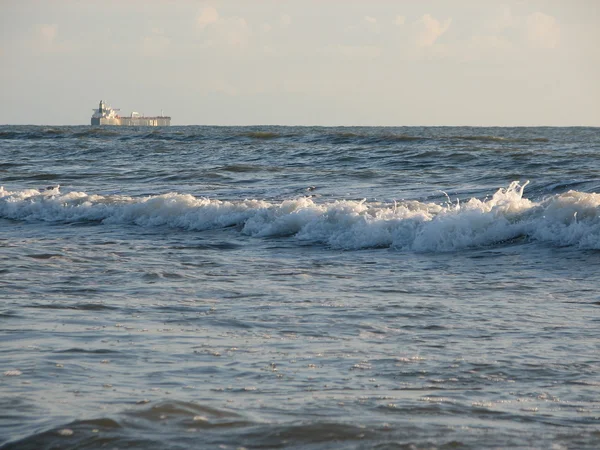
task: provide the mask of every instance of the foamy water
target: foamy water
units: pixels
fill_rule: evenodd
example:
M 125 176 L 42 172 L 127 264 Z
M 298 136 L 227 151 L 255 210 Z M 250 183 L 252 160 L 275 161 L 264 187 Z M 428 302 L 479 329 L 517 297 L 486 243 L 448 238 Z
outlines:
M 596 448 L 600 443 L 598 296 L 600 260 L 600 133 L 591 128 L 416 128 L 172 127 L 167 129 L 63 127 L 0 127 L 0 320 L 2 324 L 0 445 L 3 449 L 114 448 Z

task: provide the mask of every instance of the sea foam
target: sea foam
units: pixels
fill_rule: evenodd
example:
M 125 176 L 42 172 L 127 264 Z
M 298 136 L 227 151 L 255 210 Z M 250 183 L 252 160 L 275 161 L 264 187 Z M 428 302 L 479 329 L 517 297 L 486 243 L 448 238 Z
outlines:
M 144 197 L 90 194 L 82 192 L 61 193 L 58 188 L 40 191 L 33 189 L 10 192 L 0 186 L 0 218 L 33 222 L 49 222 L 68 223 L 92 221 L 107 224 L 124 224 L 148 227 L 165 227 L 197 231 L 235 226 L 244 234 L 256 237 L 291 236 L 298 240 L 323 244 L 338 249 L 390 248 L 409 251 L 432 252 L 452 251 L 465 248 L 495 245 L 520 237 L 553 245 L 600 249 L 600 194 L 570 191 L 534 202 L 522 197 L 526 183 L 513 182 L 506 188 L 500 189 L 489 198 L 481 199 L 473 198 L 466 202 L 425 203 L 416 201 L 386 203 L 348 200 L 344 201 L 316 202 L 314 198 L 304 197 L 277 202 L 254 199 L 226 201 L 176 193 Z

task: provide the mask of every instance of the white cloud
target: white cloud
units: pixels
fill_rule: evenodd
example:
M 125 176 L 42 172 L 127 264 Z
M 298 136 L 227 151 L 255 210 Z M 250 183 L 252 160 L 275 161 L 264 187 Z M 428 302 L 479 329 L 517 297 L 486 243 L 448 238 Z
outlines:
M 196 21 L 200 28 L 203 28 L 211 24 L 216 23 L 219 19 L 219 13 L 214 7 L 208 6 L 202 9 L 196 20 Z
M 206 35 L 208 39 L 205 43 L 204 47 L 213 47 L 219 43 L 236 48 L 246 48 L 249 38 L 252 33 L 246 19 L 239 17 L 221 17 L 218 12 L 214 7 L 209 6 L 202 9 L 196 20 L 198 26 Z M 266 32 L 271 29 L 270 25 L 266 24 L 261 28 Z
M 558 46 L 560 39 L 560 27 L 555 18 L 540 12 L 535 12 L 527 17 L 526 23 L 527 25 L 527 36 L 531 45 L 542 48 L 555 48 Z
M 397 15 L 393 22 L 395 25 L 400 26 L 405 24 L 406 20 L 405 16 Z
M 445 33 L 449 29 L 452 19 L 448 18 L 442 23 L 428 14 L 424 14 L 418 22 L 419 31 L 417 37 L 417 45 L 421 47 L 428 47 L 433 45 L 439 37 Z

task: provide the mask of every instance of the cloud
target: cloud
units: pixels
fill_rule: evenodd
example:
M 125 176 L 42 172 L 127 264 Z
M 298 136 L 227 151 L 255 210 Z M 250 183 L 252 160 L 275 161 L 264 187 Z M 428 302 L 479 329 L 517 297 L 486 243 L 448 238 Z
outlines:
M 447 19 L 442 23 L 428 14 L 424 14 L 418 22 L 419 31 L 417 37 L 417 45 L 420 47 L 429 47 L 435 44 L 436 40 L 448 30 L 452 21 L 451 17 Z
M 398 26 L 401 26 L 405 24 L 406 19 L 404 16 L 398 15 L 397 15 L 394 20 L 393 23 Z
M 196 21 L 199 27 L 202 28 L 215 23 L 219 20 L 219 13 L 214 7 L 208 6 L 203 8 L 199 15 L 197 17 Z
M 221 17 L 218 12 L 213 6 L 204 7 L 196 19 L 197 26 L 205 33 L 208 39 L 205 43 L 204 47 L 212 47 L 220 43 L 236 48 L 246 48 L 249 38 L 252 33 L 246 19 L 239 17 Z M 263 27 L 263 31 L 267 32 L 271 27 L 267 25 L 268 29 Z
M 530 43 L 535 47 L 552 49 L 558 46 L 560 39 L 560 27 L 555 18 L 540 12 L 535 12 L 527 17 L 526 23 L 527 29 L 527 36 Z

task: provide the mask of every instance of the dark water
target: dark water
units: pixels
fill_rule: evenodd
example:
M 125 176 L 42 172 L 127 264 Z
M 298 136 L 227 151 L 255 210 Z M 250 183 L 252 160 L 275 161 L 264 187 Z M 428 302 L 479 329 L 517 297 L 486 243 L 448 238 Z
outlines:
M 2 126 L 0 130 L 0 443 L 2 449 L 374 448 L 439 449 L 488 448 L 591 449 L 600 447 L 600 134 L 597 128 L 455 128 L 172 127 L 164 129 Z

